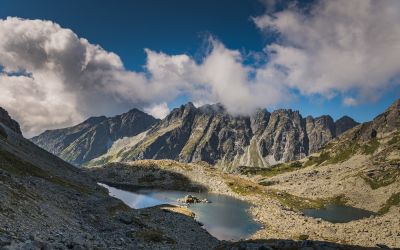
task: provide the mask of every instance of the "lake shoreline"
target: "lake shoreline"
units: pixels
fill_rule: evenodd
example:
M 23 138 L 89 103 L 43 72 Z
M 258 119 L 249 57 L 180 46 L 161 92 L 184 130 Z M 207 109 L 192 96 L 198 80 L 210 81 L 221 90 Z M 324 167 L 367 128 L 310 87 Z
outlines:
M 399 217 L 400 209 L 394 206 L 387 214 L 344 223 L 332 223 L 319 219 L 304 216 L 302 212 L 290 207 L 285 197 L 278 196 L 287 193 L 256 184 L 253 179 L 242 176 L 233 175 L 223 172 L 218 169 L 196 164 L 185 164 L 172 161 L 162 160 L 159 161 L 149 161 L 153 167 L 156 163 L 161 169 L 175 172 L 185 176 L 195 185 L 207 186 L 208 192 L 228 195 L 252 203 L 249 211 L 255 220 L 263 224 L 263 228 L 250 237 L 251 240 L 264 239 L 288 239 L 297 240 L 306 238 L 312 240 L 326 241 L 374 247 L 378 244 L 384 244 L 391 247 L 398 247 L 400 243 Z M 146 167 L 146 160 L 139 163 L 145 168 L 138 170 L 128 166 L 138 164 L 138 162 L 119 164 L 113 168 L 108 166 L 89 170 L 94 178 L 104 181 L 109 181 L 105 177 L 112 173 L 120 173 L 120 168 L 129 169 L 130 176 L 124 176 L 124 183 L 139 183 L 138 179 L 147 174 Z M 159 188 L 163 188 L 165 181 L 161 179 L 151 182 Z M 114 182 L 122 179 L 114 178 Z M 169 187 L 170 183 L 164 186 Z
M 249 208 L 251 204 L 245 201 L 237 199 L 231 196 L 221 194 L 201 193 L 197 193 L 182 191 L 168 190 L 152 189 L 142 188 L 134 192 L 120 189 L 99 183 L 103 187 L 107 188 L 110 196 L 117 198 L 124 202 L 128 206 L 135 209 L 141 209 L 167 205 L 171 205 L 190 210 L 193 213 L 194 217 L 208 232 L 219 240 L 236 241 L 247 238 L 259 230 L 262 225 L 254 220 L 249 212 Z M 186 203 L 179 200 L 188 195 L 200 200 L 196 203 Z M 200 202 L 205 199 L 210 202 Z

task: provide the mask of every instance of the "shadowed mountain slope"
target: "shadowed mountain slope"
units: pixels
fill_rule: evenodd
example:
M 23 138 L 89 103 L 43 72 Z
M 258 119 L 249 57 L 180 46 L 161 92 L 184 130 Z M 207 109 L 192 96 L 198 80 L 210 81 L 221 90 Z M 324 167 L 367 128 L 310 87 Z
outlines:
M 75 165 L 79 165 L 99 156 L 107 152 L 113 142 L 124 137 L 129 137 L 134 136 L 148 129 L 157 122 L 157 119 L 137 109 L 133 109 L 128 112 L 114 117 L 108 118 L 104 116 L 91 118 L 78 125 L 68 128 L 46 131 L 40 135 L 30 139 L 36 144 L 50 152 Z

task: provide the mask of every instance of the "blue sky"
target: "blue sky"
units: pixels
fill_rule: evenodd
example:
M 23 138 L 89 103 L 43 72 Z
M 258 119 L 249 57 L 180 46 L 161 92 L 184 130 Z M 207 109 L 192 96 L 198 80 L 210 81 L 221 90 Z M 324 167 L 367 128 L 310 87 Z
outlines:
M 144 71 L 147 58 L 144 48 L 170 55 L 186 54 L 199 63 L 204 57 L 204 52 L 207 45 L 206 40 L 211 35 L 228 49 L 240 51 L 242 55 L 248 55 L 255 52 L 259 53 L 268 45 L 280 39 L 275 34 L 263 32 L 261 24 L 257 26 L 252 19 L 273 11 L 278 11 L 287 7 L 280 6 L 270 9 L 261 1 L 253 0 L 232 1 L 228 0 L 180 1 L 175 0 L 165 1 L 160 0 L 132 1 L 69 1 L 61 0 L 57 1 L 45 0 L 32 1 L 10 0 L 0 0 L 0 18 L 4 19 L 9 16 L 19 17 L 29 19 L 39 19 L 50 20 L 64 28 L 70 29 L 81 38 L 86 38 L 92 44 L 98 44 L 107 51 L 116 53 L 121 59 L 126 69 L 137 72 Z M 298 90 L 290 90 L 292 96 L 284 102 L 269 105 L 268 109 L 282 108 L 291 108 L 300 111 L 303 116 L 328 114 L 337 119 L 344 115 L 348 115 L 361 122 L 369 120 L 381 112 L 396 99 L 400 97 L 400 88 L 398 84 L 381 87 L 388 90 L 383 92 L 377 100 L 369 100 L 371 93 L 356 105 L 343 105 L 343 97 L 352 96 L 358 87 L 337 91 L 328 98 L 324 94 L 316 93 L 299 94 Z M 166 101 L 171 109 L 190 100 L 189 95 L 178 95 L 175 99 Z M 314 4 L 313 1 L 299 1 L 306 6 Z M 254 63 L 252 59 L 243 61 L 244 65 Z

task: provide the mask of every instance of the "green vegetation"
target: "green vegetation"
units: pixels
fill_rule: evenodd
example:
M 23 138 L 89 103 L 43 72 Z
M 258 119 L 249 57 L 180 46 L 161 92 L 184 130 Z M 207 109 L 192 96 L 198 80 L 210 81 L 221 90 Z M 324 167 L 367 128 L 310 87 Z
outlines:
M 378 148 L 380 144 L 378 140 L 375 138 L 371 140 L 370 141 L 370 142 L 361 146 L 361 152 L 364 154 L 370 155 L 374 153 Z
M 321 208 L 329 204 L 342 204 L 346 203 L 346 198 L 343 196 L 338 196 L 326 199 L 311 199 L 303 197 L 296 196 L 283 191 L 279 191 L 274 189 L 268 189 L 260 185 L 254 183 L 250 181 L 239 178 L 230 177 L 226 182 L 230 189 L 234 192 L 241 195 L 265 195 L 277 200 L 283 205 L 291 209 L 296 210 L 301 210 L 307 208 Z
M 299 235 L 298 239 L 303 241 L 308 239 L 309 237 L 309 235 L 304 234 L 300 234 L 302 235 Z
M 5 150 L 0 150 L 0 168 L 10 173 L 21 176 L 31 176 L 39 178 L 44 179 L 54 184 L 65 187 L 74 189 L 80 192 L 87 193 L 90 191 L 86 188 L 81 186 L 64 179 L 57 176 L 52 175 L 48 172 L 34 165 L 19 158 Z
M 296 196 L 285 192 L 275 191 L 272 190 L 267 193 L 272 197 L 275 198 L 280 201 L 280 203 L 294 210 L 300 210 L 308 208 L 322 208 L 329 204 L 345 204 L 347 199 L 343 196 L 338 196 L 330 198 L 324 199 L 321 198 L 317 199 L 311 199 L 303 197 Z
M 241 195 L 249 195 L 258 193 L 263 191 L 258 186 L 250 182 L 240 181 L 228 181 L 227 184 L 230 189 L 234 192 Z
M 329 159 L 330 159 L 330 155 L 329 152 L 325 151 L 322 151 L 319 156 L 315 157 L 316 156 L 310 156 L 306 162 L 304 164 L 305 168 L 306 167 L 310 166 L 315 165 L 319 166 L 320 165 Z
M 348 160 L 359 151 L 364 154 L 370 155 L 374 153 L 378 148 L 380 144 L 377 139 L 372 139 L 371 141 L 365 144 L 361 145 L 355 142 L 353 142 L 346 144 L 340 144 L 336 145 L 330 144 L 322 150 L 319 156 L 310 156 L 306 162 L 305 162 L 304 166 L 310 166 L 314 165 L 318 166 L 322 164 L 335 164 L 344 162 Z
M 339 148 L 335 153 L 334 156 L 330 157 L 331 158 L 327 160 L 327 164 L 333 164 L 340 163 L 346 161 L 352 157 L 358 150 L 359 149 L 359 145 L 355 143 L 351 143 L 351 144 L 344 147 Z
M 398 132 L 396 133 L 395 133 L 393 137 L 388 141 L 388 145 L 393 145 L 398 143 L 399 141 L 400 143 L 400 133 Z
M 384 172 L 377 172 L 372 175 L 367 175 L 363 173 L 360 173 L 359 176 L 373 189 L 377 189 L 381 187 L 387 186 L 393 183 L 397 180 L 400 175 L 400 170 L 396 169 L 398 168 L 392 168 L 394 169 L 387 170 Z
M 294 171 L 303 167 L 302 163 L 297 161 L 294 161 L 296 162 L 278 164 L 267 168 L 259 167 L 254 167 L 242 166 L 238 168 L 238 170 L 241 174 L 248 175 L 260 175 L 266 177 L 270 177 L 287 172 L 289 172 Z
M 390 210 L 390 207 L 395 206 L 400 204 L 400 192 L 396 193 L 391 195 L 391 196 L 381 208 L 378 212 L 378 214 L 382 215 L 386 213 Z

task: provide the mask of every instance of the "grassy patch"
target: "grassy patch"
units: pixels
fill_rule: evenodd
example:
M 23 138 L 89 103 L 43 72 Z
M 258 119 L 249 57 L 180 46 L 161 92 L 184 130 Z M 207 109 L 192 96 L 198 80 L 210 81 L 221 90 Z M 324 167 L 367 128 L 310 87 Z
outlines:
M 386 213 L 390 210 L 390 207 L 395 206 L 400 204 L 400 192 L 398 193 L 392 194 L 391 196 L 381 208 L 378 212 L 378 214 L 382 215 Z
M 229 188 L 234 192 L 241 195 L 265 195 L 277 200 L 283 205 L 291 209 L 296 210 L 301 210 L 307 208 L 321 208 L 329 204 L 335 203 L 336 204 L 343 204 L 347 201 L 344 196 L 339 196 L 331 198 L 325 199 L 311 199 L 303 197 L 296 196 L 283 191 L 279 191 L 274 189 L 268 189 L 260 185 L 254 183 L 250 181 L 239 178 L 230 177 L 228 181 L 226 182 Z
M 398 133 L 397 133 L 388 141 L 388 145 L 392 145 L 396 144 L 400 142 L 400 134 Z
M 300 210 L 308 208 L 322 208 L 329 204 L 343 204 L 347 201 L 346 200 L 344 196 L 338 196 L 330 198 L 325 199 L 319 198 L 321 199 L 311 199 L 303 197 L 301 197 L 289 194 L 289 193 L 271 190 L 267 193 L 272 197 L 275 198 L 280 201 L 280 203 L 294 210 Z
M 308 239 L 309 237 L 309 235 L 304 234 L 300 234 L 302 235 L 299 235 L 298 239 L 303 241 Z
M 248 175 L 260 175 L 266 177 L 270 177 L 281 174 L 287 172 L 289 172 L 297 170 L 303 167 L 303 166 L 300 162 L 296 161 L 295 162 L 289 163 L 283 163 L 272 166 L 268 168 L 258 167 L 254 167 L 242 166 L 238 168 L 238 170 L 241 174 Z
M 331 144 L 330 145 L 329 147 L 325 147 L 321 152 L 319 156 L 309 156 L 308 161 L 304 162 L 304 166 L 310 166 L 314 165 L 318 166 L 324 164 L 333 164 L 340 163 L 346 161 L 352 157 L 353 155 L 357 153 L 360 147 L 358 144 L 353 142 L 353 143 L 344 144 L 339 146 Z M 371 144 L 374 148 L 375 148 L 375 144 Z M 372 150 L 372 147 L 371 149 L 368 150 Z
M 375 174 L 369 176 L 362 173 L 358 175 L 373 189 L 377 189 L 381 187 L 387 186 L 395 182 L 399 176 L 400 175 L 399 170 L 395 169 L 391 169 L 384 172 L 378 172 Z
M 0 168 L 10 173 L 21 176 L 31 176 L 43 179 L 57 185 L 69 188 L 72 188 L 80 192 L 87 193 L 90 191 L 86 188 L 75 184 L 57 176 L 53 175 L 46 171 L 30 163 L 25 161 L 6 151 L 0 149 Z
M 370 155 L 374 153 L 378 148 L 380 144 L 378 140 L 375 138 L 371 140 L 370 141 L 370 142 L 361 146 L 361 151 L 363 154 Z
M 330 159 L 330 155 L 329 152 L 325 151 L 322 151 L 319 156 L 310 156 L 306 162 L 304 164 L 305 167 L 315 165 L 320 165 L 326 161 Z
M 227 184 L 230 189 L 234 192 L 241 195 L 250 195 L 258 193 L 263 191 L 255 184 L 253 184 L 249 182 L 248 183 L 243 181 L 228 181 Z

